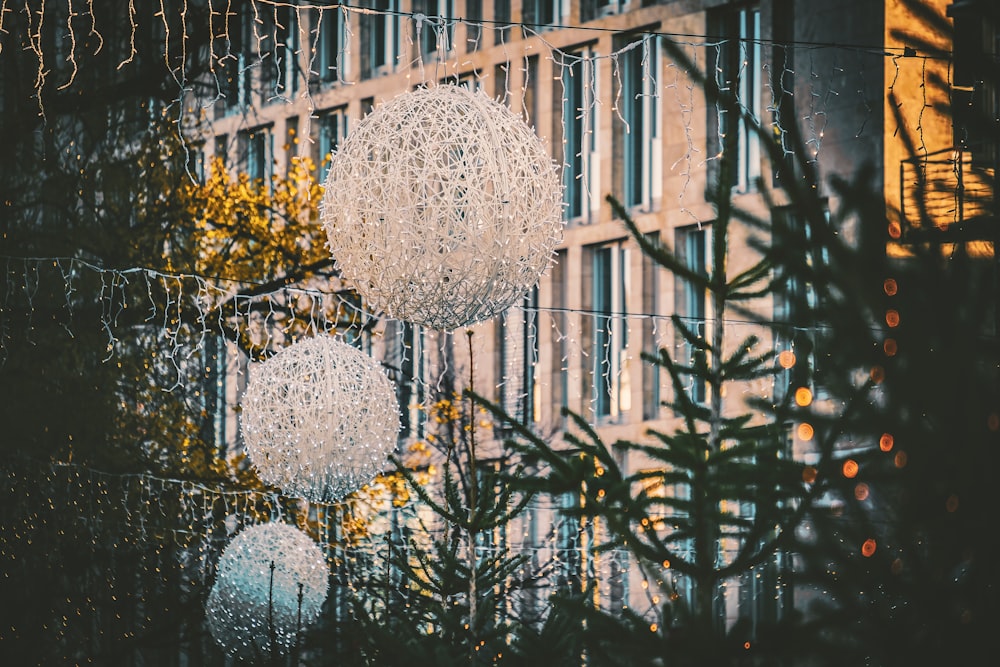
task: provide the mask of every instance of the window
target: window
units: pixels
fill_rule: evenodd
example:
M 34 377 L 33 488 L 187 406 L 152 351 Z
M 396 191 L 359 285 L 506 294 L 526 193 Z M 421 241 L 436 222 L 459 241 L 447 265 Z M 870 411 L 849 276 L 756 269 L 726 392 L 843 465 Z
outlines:
M 340 107 L 320 113 L 315 124 L 315 133 L 313 146 L 315 153 L 312 157 L 317 170 L 317 178 L 319 183 L 324 183 L 330 166 L 331 157 L 346 136 L 348 127 L 347 112 L 347 107 Z
M 269 187 L 272 172 L 271 165 L 271 157 L 273 153 L 272 134 L 270 127 L 262 127 L 242 132 L 238 136 L 240 153 L 242 157 L 241 165 L 252 182 L 260 182 Z
M 527 122 L 533 126 L 537 122 L 538 114 L 538 68 L 539 58 L 537 55 L 527 56 L 524 74 L 525 78 L 523 86 L 523 98 L 522 103 Z
M 538 420 L 540 407 L 536 381 L 536 369 L 538 358 L 537 303 L 538 296 L 537 287 L 527 293 L 522 303 L 523 309 L 512 308 L 496 319 L 496 350 L 498 402 L 510 417 L 523 424 L 530 424 Z
M 414 22 L 415 28 L 415 40 L 419 45 L 421 58 L 432 58 L 438 55 L 443 56 L 451 50 L 454 40 L 454 5 L 453 0 L 413 0 L 413 14 L 422 14 L 426 16 L 422 22 Z
M 289 116 L 285 122 L 285 143 L 283 147 L 285 152 L 285 161 L 286 175 L 290 172 L 299 156 L 299 141 L 298 137 L 299 125 L 299 120 L 297 116 Z
M 762 70 L 760 19 L 760 9 L 755 5 L 722 8 L 710 16 L 714 34 L 724 35 L 724 41 L 709 48 L 710 71 L 715 71 L 714 85 L 723 98 L 719 103 L 710 108 L 709 133 L 712 153 L 722 158 L 726 138 L 735 133 L 736 151 L 730 170 L 730 185 L 743 193 L 752 188 L 760 174 L 760 140 L 752 129 L 754 124 L 759 124 L 762 115 L 760 78 Z M 717 160 L 714 165 L 716 179 L 722 175 Z M 726 98 L 730 100 L 733 108 L 727 108 Z M 752 121 L 737 114 L 749 114 Z
M 510 0 L 497 0 L 493 3 L 494 11 L 493 17 L 494 25 L 495 44 L 502 44 L 510 41 L 510 31 L 511 11 Z
M 535 31 L 559 25 L 563 22 L 566 8 L 562 0 L 524 0 L 522 4 L 522 22 Z
M 425 336 L 423 328 L 406 322 L 389 321 L 387 325 L 386 333 L 387 351 L 385 363 L 392 369 L 391 378 L 396 382 L 401 424 L 400 438 L 422 438 L 427 417 L 423 404 L 425 397 L 427 357 L 425 343 Z
M 333 8 L 319 10 L 314 35 L 316 42 L 315 66 L 321 82 L 326 83 L 346 80 L 349 69 L 349 54 L 347 42 L 347 16 L 342 9 Z
M 188 176 L 199 183 L 205 183 L 205 153 L 203 144 L 197 144 L 195 145 L 185 146 L 186 156 L 185 166 Z
M 583 562 L 583 553 L 581 536 L 582 530 L 579 517 L 569 516 L 564 512 L 571 512 L 577 510 L 580 505 L 579 494 L 573 490 L 558 495 L 555 499 L 558 512 L 556 528 L 556 584 L 559 590 L 579 592 L 582 580 Z
M 262 35 L 268 38 L 261 43 L 269 49 L 261 54 L 262 62 L 262 94 L 265 102 L 276 99 L 288 100 L 294 96 L 298 89 L 298 81 L 299 73 L 298 60 L 299 41 L 297 13 L 289 6 L 276 6 L 271 9 L 261 9 L 261 18 L 264 23 Z
M 639 43 L 637 35 L 630 35 L 621 40 L 621 48 L 634 42 L 640 45 L 620 53 L 617 60 L 618 69 L 616 78 L 618 113 L 614 114 L 615 144 L 613 167 L 615 171 L 615 195 L 623 205 L 630 208 L 641 207 L 645 210 L 652 210 L 662 194 L 661 143 L 658 88 L 659 41 L 651 36 L 644 36 Z
M 219 62 L 216 72 L 222 114 L 229 113 L 248 107 L 251 102 L 250 97 L 252 64 L 256 57 L 251 51 L 254 42 L 252 30 L 252 16 L 247 12 L 243 12 L 229 25 L 228 40 L 214 40 L 213 46 L 222 50 L 216 53 Z
M 557 127 L 557 135 L 562 138 L 563 156 L 564 214 L 568 220 L 590 219 L 592 209 L 596 211 L 600 204 L 599 178 L 600 158 L 597 152 L 596 113 L 597 84 L 596 69 L 593 53 L 590 48 L 567 54 L 561 64 L 561 74 L 556 83 L 555 98 L 562 99 L 562 113 L 561 126 Z
M 589 308 L 593 318 L 590 356 L 591 363 L 590 374 L 594 410 L 596 418 L 618 418 L 630 410 L 630 386 L 628 362 L 628 325 L 626 315 L 626 296 L 629 290 L 628 271 L 629 252 L 621 242 L 589 248 L 591 279 Z
M 677 311 L 683 325 L 695 336 L 702 339 L 707 337 L 707 295 L 705 287 L 688 280 L 678 280 Z M 709 269 L 708 260 L 709 234 L 706 225 L 700 228 L 696 226 L 678 229 L 676 246 L 682 262 L 692 272 L 707 278 Z M 705 403 L 707 396 L 707 383 L 701 378 L 691 375 L 687 389 L 691 400 L 696 403 Z M 677 341 L 682 350 L 681 360 L 684 365 L 693 365 L 701 352 L 678 332 Z
M 642 340 L 641 347 L 643 351 L 656 354 L 660 346 L 657 317 L 660 309 L 661 278 L 662 268 L 650 257 L 643 252 L 642 257 L 642 309 L 643 317 L 641 321 Z M 660 367 L 651 363 L 642 363 L 643 420 L 658 418 L 661 404 L 660 385 Z M 654 245 L 659 245 L 659 232 L 654 232 L 646 235 L 647 240 Z
M 822 361 L 829 353 L 824 351 L 829 349 L 817 310 L 821 305 L 821 297 L 812 278 L 815 271 L 826 265 L 829 260 L 827 249 L 814 243 L 810 226 L 791 209 L 778 209 L 772 216 L 774 222 L 782 231 L 796 256 L 804 258 L 804 264 L 788 274 L 782 282 L 783 288 L 775 297 L 775 319 L 778 335 L 776 348 L 779 353 L 791 351 L 793 364 L 785 370 L 776 390 L 779 399 L 784 396 L 784 392 L 807 386 L 816 394 L 822 385 L 822 375 L 826 369 Z
M 374 14 L 361 14 L 361 34 L 359 42 L 361 47 L 361 77 L 371 78 L 387 73 L 392 72 L 399 57 L 399 0 L 369 0 L 367 5 L 379 12 Z
M 615 14 L 621 11 L 627 0 L 583 0 L 580 10 L 581 14 L 581 21 L 585 22 Z
M 569 376 L 569 320 L 567 312 L 568 305 L 567 290 L 567 250 L 557 250 L 551 270 L 552 303 L 554 310 L 552 317 L 554 329 L 551 347 L 553 355 L 552 360 L 552 379 L 550 385 L 552 390 L 551 403 L 555 418 L 563 423 L 562 409 L 568 408 Z
M 482 0 L 466 0 L 465 7 L 465 19 L 468 20 L 464 23 L 466 30 L 466 52 L 473 52 L 479 49 L 482 45 L 482 31 L 481 22 L 483 17 L 482 12 Z

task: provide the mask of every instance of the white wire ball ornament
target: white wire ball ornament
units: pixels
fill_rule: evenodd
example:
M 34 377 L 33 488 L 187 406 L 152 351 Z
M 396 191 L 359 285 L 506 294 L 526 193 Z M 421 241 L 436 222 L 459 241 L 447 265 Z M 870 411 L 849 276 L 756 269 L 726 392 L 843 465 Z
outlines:
M 503 312 L 535 284 L 553 260 L 555 247 L 562 241 L 562 188 L 557 167 L 532 129 L 507 107 L 463 86 L 440 85 L 412 90 L 376 108 L 347 136 L 332 159 L 319 212 L 331 252 L 345 280 L 351 281 L 372 307 L 393 318 L 446 331 L 476 323 Z
M 305 627 L 317 618 L 328 594 L 329 568 L 321 550 L 310 537 L 297 528 L 281 523 L 268 523 L 249 527 L 240 532 L 224 549 L 218 564 L 216 578 L 206 604 L 206 618 L 209 630 L 215 640 L 229 655 L 250 660 L 288 653 Z
M 395 449 L 399 423 L 399 409 L 393 384 L 370 357 L 359 350 L 328 335 L 320 335 L 297 342 L 281 350 L 269 359 L 251 366 L 249 380 L 242 400 L 241 427 L 247 455 L 261 480 L 280 489 L 285 495 L 323 502 L 336 502 L 370 482 L 385 467 L 388 455 Z

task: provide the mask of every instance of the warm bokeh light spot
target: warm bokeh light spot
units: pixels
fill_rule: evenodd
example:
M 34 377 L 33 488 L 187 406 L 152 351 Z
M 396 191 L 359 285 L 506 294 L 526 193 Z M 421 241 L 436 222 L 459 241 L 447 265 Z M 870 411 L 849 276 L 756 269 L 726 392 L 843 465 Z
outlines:
M 848 459 L 843 463 L 842 468 L 842 472 L 845 477 L 851 479 L 857 476 L 859 469 L 858 463 L 852 459 Z
M 655 633 L 658 629 L 658 624 L 654 623 L 653 622 L 650 626 L 650 631 Z
M 891 221 L 888 226 L 888 232 L 889 236 L 893 239 L 899 239 L 901 236 L 901 225 L 896 221 Z
M 785 369 L 790 369 L 796 364 L 796 357 L 793 351 L 789 350 L 784 350 L 778 354 L 778 361 L 780 366 Z
M 743 644 L 745 650 L 749 650 L 751 646 L 751 643 L 748 641 Z
M 867 557 L 871 557 L 875 553 L 876 549 L 876 541 L 872 538 L 868 538 L 863 544 L 861 550 L 863 556 Z
M 894 296 L 898 290 L 898 286 L 895 280 L 891 278 L 888 278 L 884 281 L 883 286 L 885 293 L 889 296 Z
M 996 432 L 996 431 L 1000 430 L 1000 416 L 996 413 L 991 413 L 987 419 L 987 425 L 990 431 Z
M 894 444 L 894 435 L 887 433 L 883 433 L 880 439 L 879 444 L 881 450 L 885 452 L 889 451 L 893 448 Z
M 797 436 L 800 440 L 804 441 L 808 441 L 812 439 L 814 434 L 814 430 L 811 424 L 807 423 L 801 423 L 797 428 Z
M 959 500 L 957 495 L 953 494 L 947 498 L 945 505 L 947 510 L 950 514 L 958 510 L 959 504 Z
M 813 396 L 811 391 L 806 387 L 799 387 L 795 393 L 795 400 L 796 404 L 802 407 L 805 407 L 811 404 Z
M 894 328 L 898 326 L 900 322 L 900 316 L 898 311 L 894 309 L 890 309 L 886 311 L 885 320 L 889 327 Z
M 866 500 L 869 496 L 870 491 L 868 485 L 864 483 L 860 483 L 856 485 L 854 492 L 855 497 L 858 501 L 862 501 Z
M 905 467 L 906 463 L 907 465 L 908 457 L 904 451 L 900 451 L 895 454 L 894 460 L 894 464 L 899 468 Z
M 890 357 L 895 356 L 898 350 L 897 344 L 896 340 L 892 338 L 887 338 L 884 342 L 883 346 L 886 356 Z
M 662 563 L 663 568 L 668 569 L 670 568 L 671 564 L 669 560 L 664 560 Z
M 802 478 L 805 483 L 810 484 L 814 483 L 817 477 L 818 471 L 816 467 L 812 466 L 806 466 L 802 472 Z
M 903 566 L 902 562 L 900 558 L 895 558 L 890 567 L 890 572 L 894 575 L 898 575 L 902 570 Z
M 870 374 L 871 379 L 874 383 L 879 384 L 884 380 L 885 376 L 885 372 L 883 367 L 877 365 L 872 368 Z

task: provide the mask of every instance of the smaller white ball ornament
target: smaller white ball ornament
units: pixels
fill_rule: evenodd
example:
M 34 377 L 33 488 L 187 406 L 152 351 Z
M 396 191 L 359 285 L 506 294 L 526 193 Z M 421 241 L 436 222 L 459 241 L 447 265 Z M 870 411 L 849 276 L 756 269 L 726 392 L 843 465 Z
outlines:
M 329 568 L 322 552 L 314 541 L 299 529 L 282 523 L 268 523 L 249 527 L 241 531 L 224 549 L 218 564 L 216 578 L 206 603 L 206 618 L 209 630 L 215 640 L 229 655 L 246 660 L 285 654 L 295 644 L 302 629 L 317 618 L 328 594 Z
M 320 335 L 297 342 L 283 349 L 267 360 L 251 366 L 248 383 L 241 404 L 241 426 L 247 455 L 262 481 L 279 488 L 286 495 L 321 502 L 336 502 L 370 482 L 385 468 L 388 455 L 395 449 L 399 424 L 399 408 L 393 384 L 371 358 L 359 350 L 328 335 Z
M 320 211 L 331 252 L 342 274 L 374 308 L 393 318 L 445 331 L 480 322 L 506 310 L 536 283 L 553 260 L 555 247 L 562 241 L 562 187 L 556 165 L 533 130 L 509 108 L 467 87 L 443 84 L 410 91 L 375 108 L 346 138 L 332 158 Z

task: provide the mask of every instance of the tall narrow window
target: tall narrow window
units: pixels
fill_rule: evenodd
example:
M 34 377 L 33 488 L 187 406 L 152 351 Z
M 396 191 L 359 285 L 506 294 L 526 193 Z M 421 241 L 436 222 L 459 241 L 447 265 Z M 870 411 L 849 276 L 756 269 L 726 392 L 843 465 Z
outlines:
M 522 301 L 523 309 L 512 308 L 496 319 L 496 369 L 499 404 L 509 415 L 520 423 L 527 424 L 537 421 L 539 407 L 536 380 L 536 368 L 538 357 L 537 304 L 538 295 L 537 288 L 533 288 Z
M 315 65 L 321 82 L 327 83 L 347 79 L 349 67 L 349 52 L 347 46 L 347 16 L 340 8 L 320 9 L 317 15 L 317 25 Z
M 421 57 L 426 59 L 445 55 L 452 49 L 454 40 L 454 0 L 413 0 L 413 15 L 421 14 L 425 17 L 421 22 L 414 21 L 415 38 L 419 45 Z
M 522 21 L 529 29 L 538 30 L 553 27 L 563 23 L 565 7 L 562 0 L 523 0 L 522 5 Z
M 466 52 L 472 52 L 479 50 L 482 46 L 482 29 L 481 25 L 482 17 L 482 0 L 466 0 L 465 7 L 465 18 L 468 20 L 465 22 L 466 34 Z
M 696 337 L 705 339 L 707 335 L 707 295 L 704 286 L 689 280 L 679 280 L 677 297 L 678 313 L 684 326 Z M 708 229 L 703 226 L 678 229 L 677 247 L 680 252 L 682 261 L 691 272 L 701 276 L 708 276 Z M 685 340 L 679 333 L 676 339 L 682 350 L 681 358 L 685 365 L 693 365 L 703 353 L 698 347 Z M 707 396 L 706 381 L 691 374 L 688 389 L 690 399 L 697 403 L 703 403 Z
M 656 353 L 660 344 L 658 333 L 658 318 L 660 306 L 662 267 L 644 252 L 642 258 L 642 308 L 643 316 L 641 320 L 642 341 L 641 348 L 644 352 Z M 660 368 L 656 364 L 642 363 L 642 375 L 643 419 L 656 419 L 659 415 L 661 399 L 660 390 Z M 647 240 L 654 245 L 659 245 L 659 232 L 654 232 L 647 235 Z
M 557 99 L 562 98 L 562 112 L 561 125 L 557 129 L 562 139 L 563 155 L 564 214 L 568 220 L 589 220 L 591 211 L 599 206 L 599 176 L 600 158 L 597 153 L 596 112 L 597 84 L 596 69 L 593 52 L 589 48 L 567 54 L 561 63 L 561 73 L 554 92 Z
M 712 151 L 721 158 L 728 161 L 731 186 L 744 193 L 752 188 L 760 174 L 760 139 L 753 130 L 754 125 L 759 125 L 762 114 L 761 88 L 762 62 L 760 11 L 756 4 L 723 8 L 709 16 L 716 34 L 724 35 L 724 39 L 720 44 L 709 47 L 710 71 L 715 72 L 714 84 L 723 99 L 710 110 L 709 134 Z M 732 156 L 723 155 L 727 139 L 735 133 L 736 153 Z M 715 166 L 717 177 L 722 174 L 717 160 Z
M 627 0 L 583 0 L 580 7 L 581 21 L 585 22 L 616 14 L 627 4 Z
M 554 413 L 554 418 L 562 422 L 562 410 L 568 408 L 569 376 L 569 333 L 567 265 L 567 250 L 557 250 L 551 271 L 552 305 L 554 309 L 552 317 L 554 328 L 553 333 L 551 371 L 551 403 Z
M 245 108 L 250 104 L 252 64 L 257 57 L 252 51 L 255 42 L 252 32 L 252 15 L 246 10 L 237 15 L 229 24 L 228 40 L 216 40 L 212 47 L 221 50 L 216 53 L 220 63 L 216 69 L 218 88 L 221 95 L 222 112 L 226 113 Z
M 510 41 L 511 5 L 510 0 L 495 0 L 493 4 L 494 39 L 496 44 L 502 44 Z
M 329 168 L 332 155 L 346 136 L 348 127 L 347 107 L 339 107 L 320 113 L 314 125 L 315 135 L 313 145 L 316 154 L 312 155 L 317 171 L 317 178 L 320 183 L 325 182 L 327 172 Z
M 272 143 L 272 134 L 269 127 L 262 127 L 239 133 L 239 141 L 245 172 L 253 182 L 262 182 L 267 187 L 270 183 L 273 148 Z
M 814 242 L 814 236 L 808 224 L 791 209 L 778 209 L 772 216 L 775 224 L 781 226 L 790 243 L 800 250 L 796 255 L 804 259 L 804 264 L 795 271 L 789 273 L 782 282 L 783 288 L 775 297 L 775 320 L 779 337 L 777 344 L 779 352 L 787 352 L 783 381 L 777 385 L 778 398 L 785 393 L 805 386 L 817 394 L 822 388 L 824 371 L 828 370 L 822 360 L 829 355 L 829 344 L 825 339 L 825 330 L 820 323 L 817 311 L 821 306 L 821 297 L 813 279 L 815 272 L 827 264 L 829 260 L 827 249 Z
M 361 14 L 361 36 L 359 41 L 361 49 L 361 77 L 372 78 L 393 71 L 399 56 L 399 15 L 400 7 L 399 0 L 369 0 L 367 4 L 377 13 Z
M 591 277 L 590 301 L 589 308 L 593 318 L 590 374 L 593 384 L 593 400 L 595 416 L 599 418 L 616 418 L 630 410 L 630 385 L 627 360 L 628 350 L 628 326 L 626 316 L 626 296 L 628 292 L 628 250 L 619 242 L 590 249 Z
M 261 16 L 264 26 L 262 32 L 266 40 L 262 43 L 266 48 L 266 52 L 261 54 L 262 64 L 262 95 L 265 102 L 277 99 L 289 100 L 297 91 L 300 76 L 298 63 L 299 39 L 297 13 L 290 7 L 276 6 L 270 9 L 262 9 Z
M 560 494 L 554 498 L 559 514 L 556 518 L 556 575 L 557 587 L 562 591 L 568 591 L 579 592 L 582 580 L 583 566 L 583 555 L 580 518 L 565 513 L 576 511 L 580 504 L 579 492 L 569 491 Z
M 423 408 L 427 375 L 426 370 L 427 360 L 424 331 L 421 327 L 403 322 L 391 322 L 387 325 L 386 336 L 387 346 L 386 363 L 392 370 L 391 374 L 397 385 L 397 395 L 401 416 L 400 438 L 423 438 L 427 415 Z
M 619 54 L 617 78 L 619 112 L 614 115 L 614 151 L 615 189 L 617 197 L 623 205 L 651 210 L 662 194 L 662 183 L 659 106 L 658 87 L 659 40 L 652 36 L 627 35 L 619 41 L 620 49 L 632 44 L 638 45 Z

